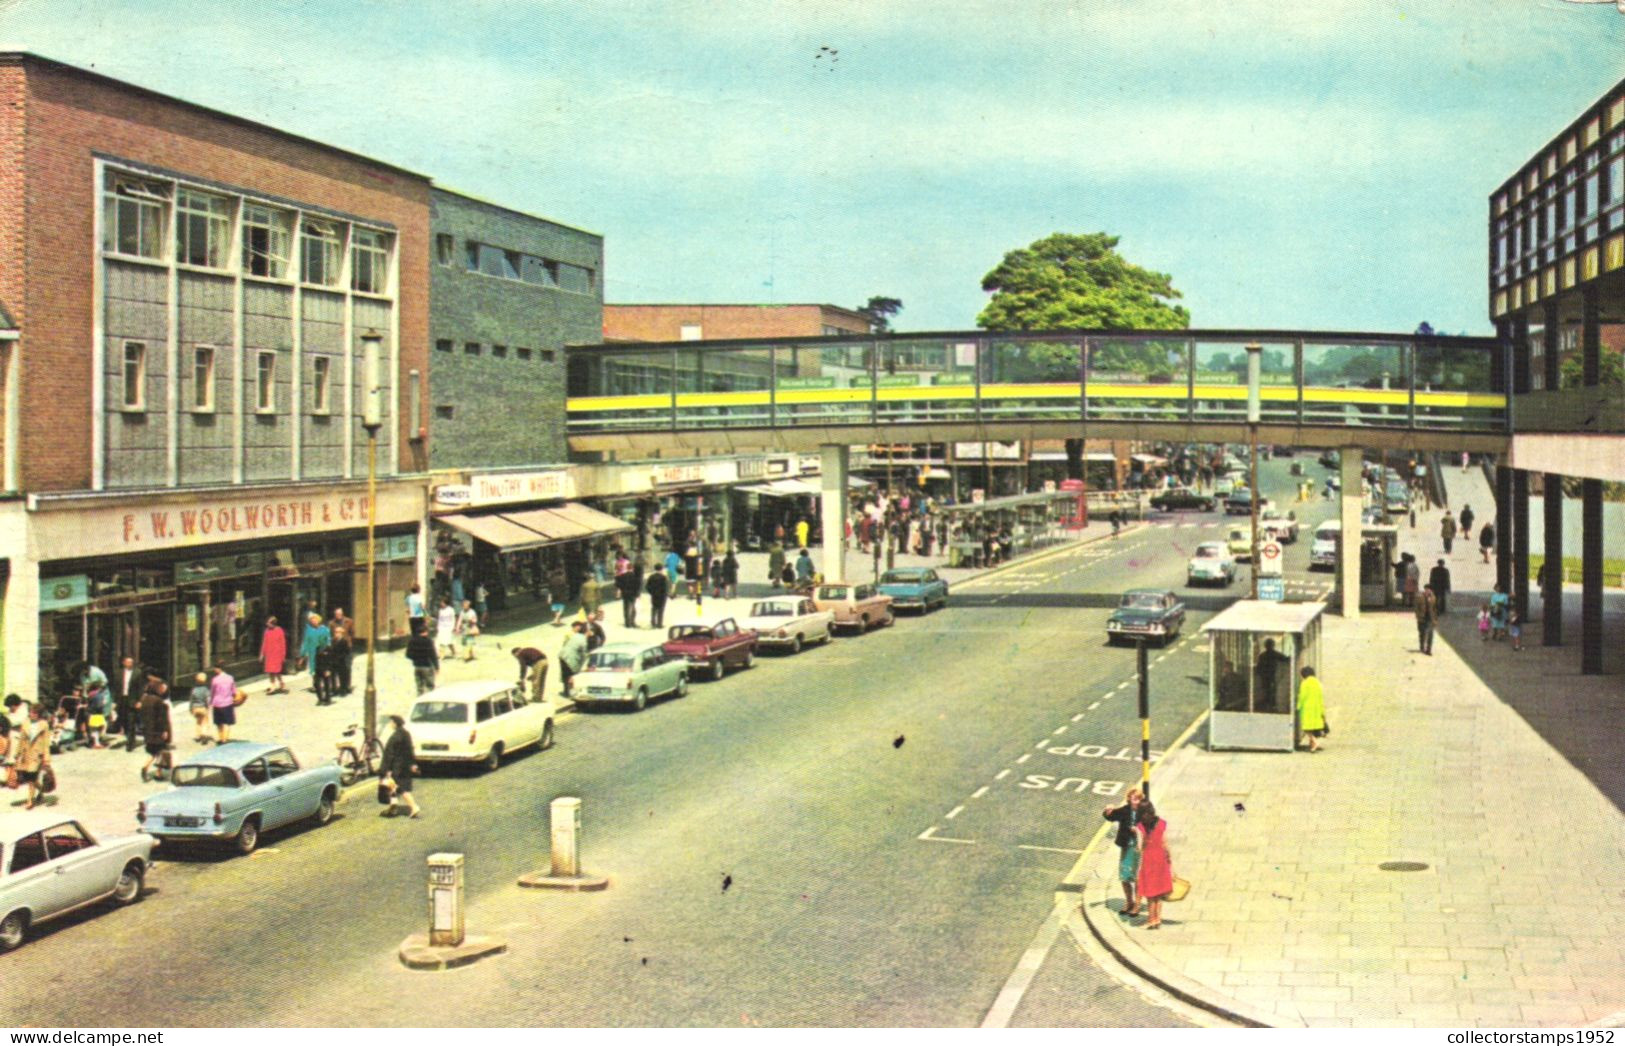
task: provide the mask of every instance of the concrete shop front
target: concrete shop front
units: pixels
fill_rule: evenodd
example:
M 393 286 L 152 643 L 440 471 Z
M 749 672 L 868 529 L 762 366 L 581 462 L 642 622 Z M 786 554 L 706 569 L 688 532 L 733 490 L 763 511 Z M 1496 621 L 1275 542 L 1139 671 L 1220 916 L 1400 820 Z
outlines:
M 260 644 L 267 619 L 274 616 L 288 637 L 291 656 L 302 635 L 302 615 L 313 604 L 324 619 L 340 606 L 355 620 L 358 650 L 372 633 L 366 578 L 367 493 L 365 483 L 286 484 L 252 490 L 171 492 L 120 496 L 36 496 L 29 499 L 28 540 L 37 586 L 36 614 L 7 618 L 7 650 L 27 640 L 13 630 L 27 627 L 38 653 L 36 686 L 42 694 L 59 695 L 74 663 L 85 659 L 108 670 L 126 655 L 178 685 L 217 660 L 239 677 L 258 674 Z M 420 482 L 395 481 L 378 484 L 376 574 L 380 640 L 405 633 L 404 595 L 418 577 L 425 494 Z M 21 684 L 15 659 L 9 684 Z

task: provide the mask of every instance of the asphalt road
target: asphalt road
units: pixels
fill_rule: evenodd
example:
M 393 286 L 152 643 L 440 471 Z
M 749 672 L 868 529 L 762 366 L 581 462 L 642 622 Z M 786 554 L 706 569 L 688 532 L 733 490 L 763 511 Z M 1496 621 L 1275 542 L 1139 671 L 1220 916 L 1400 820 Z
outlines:
M 249 859 L 191 855 L 163 860 L 138 906 L 69 919 L 0 961 L 0 1014 L 9 1025 L 977 1026 L 1050 908 L 1056 887 L 1100 824 L 1100 809 L 1139 777 L 1134 650 L 1104 644 L 1104 619 L 1124 587 L 1167 586 L 1189 595 L 1191 611 L 1181 640 L 1152 655 L 1154 749 L 1169 746 L 1206 707 L 1206 657 L 1196 626 L 1242 591 L 1192 593 L 1183 587 L 1185 562 L 1197 541 L 1223 537 L 1224 517 L 1185 515 L 996 574 L 956 590 L 949 609 L 791 658 L 762 657 L 755 668 L 639 712 L 567 716 L 556 749 L 515 759 L 494 775 L 440 775 L 420 782 L 423 820 L 381 820 L 365 791 L 352 794 L 331 827 L 271 834 Z M 408 973 L 394 958 L 400 940 L 426 923 L 424 856 L 442 849 L 467 854 L 469 930 L 506 936 L 510 953 L 449 974 Z M 1183 1025 L 1075 955 L 1044 973 L 1046 1001 L 1028 1017 L 1076 1025 Z M 548 864 L 547 803 L 561 794 L 584 799 L 583 864 L 613 881 L 603 894 L 558 894 L 517 889 L 514 879 Z M 1330 502 L 1306 507 L 1304 539 L 1288 551 L 1288 576 L 1303 576 L 1310 527 L 1333 510 Z M 1266 492 L 1289 498 L 1286 462 L 1266 465 Z

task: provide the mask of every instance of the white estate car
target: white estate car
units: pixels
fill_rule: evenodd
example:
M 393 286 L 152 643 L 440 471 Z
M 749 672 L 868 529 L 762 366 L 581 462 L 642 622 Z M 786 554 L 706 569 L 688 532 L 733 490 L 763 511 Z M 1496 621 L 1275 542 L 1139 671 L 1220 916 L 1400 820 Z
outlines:
M 832 611 L 819 611 L 809 597 L 782 596 L 755 601 L 742 627 L 758 631 L 758 646 L 783 648 L 798 654 L 805 644 L 826 643 L 832 638 L 834 615 Z
M 139 900 L 155 839 L 141 834 L 100 841 L 73 819 L 53 810 L 0 814 L 0 952 L 20 946 L 31 927 L 108 898 L 123 906 Z
M 1236 574 L 1236 564 L 1225 542 L 1205 542 L 1198 545 L 1187 567 L 1187 584 L 1193 586 L 1199 584 L 1214 583 L 1224 586 L 1231 584 Z
M 551 701 L 534 702 L 512 681 L 478 680 L 448 684 L 422 695 L 415 701 L 407 718 L 418 763 L 480 763 L 487 770 L 497 770 L 504 755 L 535 744 L 542 749 L 551 748 L 554 738 L 554 710 Z

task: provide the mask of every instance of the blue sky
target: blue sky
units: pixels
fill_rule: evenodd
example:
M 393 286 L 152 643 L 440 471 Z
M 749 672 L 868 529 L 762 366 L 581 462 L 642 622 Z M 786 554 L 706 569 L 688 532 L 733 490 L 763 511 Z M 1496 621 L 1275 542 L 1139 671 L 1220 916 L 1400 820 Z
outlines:
M 1027 0 L 422 0 L 410 3 L 375 0 L 0 0 L 0 41 L 418 170 L 449 186 L 605 235 L 608 301 L 825 302 L 854 307 L 876 293 L 903 299 L 900 329 L 968 329 L 985 300 L 979 280 L 1007 251 L 1055 231 L 1115 233 L 1130 260 L 1170 273 L 1197 325 L 1409 330 L 1424 318 L 1441 330 L 1487 333 L 1485 200 L 1496 185 L 1625 74 L 1625 17 L 1613 5 L 1541 0 Z

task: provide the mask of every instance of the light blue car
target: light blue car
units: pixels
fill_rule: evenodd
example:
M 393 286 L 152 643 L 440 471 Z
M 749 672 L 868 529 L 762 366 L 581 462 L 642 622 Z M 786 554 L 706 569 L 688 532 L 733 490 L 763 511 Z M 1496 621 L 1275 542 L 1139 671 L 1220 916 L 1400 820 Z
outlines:
M 880 593 L 892 597 L 892 609 L 917 609 L 923 614 L 935 607 L 947 606 L 949 591 L 948 583 L 940 577 L 934 569 L 918 567 L 891 569 L 882 574 L 878 583 Z
M 242 854 L 252 853 L 264 831 L 310 818 L 322 826 L 331 821 L 340 792 L 341 769 L 335 761 L 304 768 L 287 746 L 241 741 L 215 746 L 176 766 L 171 777 L 174 788 L 144 800 L 137 810 L 141 830 L 167 844 L 195 840 L 229 842 Z

